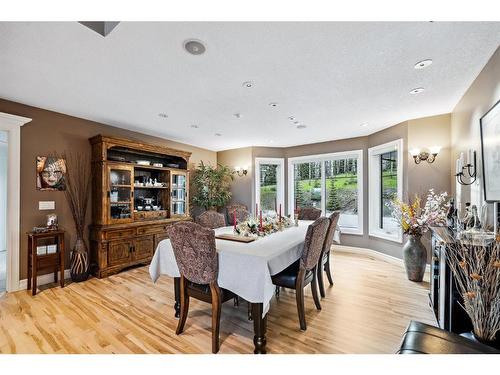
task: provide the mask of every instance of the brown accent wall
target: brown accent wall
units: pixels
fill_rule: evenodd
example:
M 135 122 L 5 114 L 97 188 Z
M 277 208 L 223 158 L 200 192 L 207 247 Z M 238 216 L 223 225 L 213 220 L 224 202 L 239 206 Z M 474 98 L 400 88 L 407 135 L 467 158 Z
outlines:
M 451 147 L 450 170 L 451 168 L 450 181 L 452 190 L 462 204 L 460 208 L 464 209 L 465 202 L 470 202 L 476 205 L 480 208 L 484 201 L 482 173 L 481 145 L 480 140 L 480 125 L 479 120 L 500 98 L 500 48 L 498 48 L 489 61 L 454 108 L 451 114 Z M 456 180 L 454 176 L 455 170 L 455 163 L 461 152 L 465 152 L 469 149 L 474 149 L 477 153 L 478 168 L 477 169 L 478 177 L 476 182 L 470 186 L 457 186 Z M 492 214 L 489 217 L 491 225 L 493 221 Z M 492 213 L 493 208 L 491 203 L 490 206 L 490 213 Z M 500 185 L 500 176 L 498 176 L 498 182 Z
M 44 200 L 55 201 L 56 207 L 55 211 L 59 218 L 60 225 L 70 233 L 66 239 L 69 245 L 73 244 L 74 238 L 74 231 L 70 212 L 63 192 L 36 191 L 35 166 L 35 156 L 43 156 L 53 152 L 60 153 L 64 151 L 90 154 L 90 145 L 87 139 L 98 134 L 117 136 L 170 147 L 192 152 L 190 168 L 201 160 L 215 165 L 217 160 L 215 152 L 180 143 L 138 133 L 54 112 L 0 99 L 0 112 L 8 113 L 31 118 L 31 122 L 22 127 L 21 132 L 21 231 L 20 276 L 23 280 L 27 275 L 27 242 L 25 233 L 35 226 L 44 224 L 46 215 L 52 211 L 38 211 L 38 201 Z M 90 223 L 90 208 L 87 222 Z M 69 250 L 67 255 L 69 260 Z

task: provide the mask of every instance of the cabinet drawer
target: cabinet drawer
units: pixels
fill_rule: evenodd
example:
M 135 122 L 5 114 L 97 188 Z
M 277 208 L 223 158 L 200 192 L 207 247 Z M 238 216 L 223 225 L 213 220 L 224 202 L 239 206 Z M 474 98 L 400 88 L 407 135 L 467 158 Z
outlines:
M 160 233 L 164 233 L 171 224 L 165 224 L 161 225 L 152 225 L 141 227 L 137 229 L 137 233 L 138 235 L 155 234 Z
M 129 237 L 134 236 L 136 232 L 135 229 L 131 228 L 131 229 L 118 230 L 114 231 L 110 231 L 106 232 L 106 239 L 110 240 L 115 239 Z

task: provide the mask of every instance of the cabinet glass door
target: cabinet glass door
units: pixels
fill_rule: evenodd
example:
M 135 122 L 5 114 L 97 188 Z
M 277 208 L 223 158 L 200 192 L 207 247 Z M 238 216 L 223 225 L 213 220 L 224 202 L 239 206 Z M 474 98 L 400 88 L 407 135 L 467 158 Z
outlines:
M 132 183 L 133 179 L 133 171 L 131 167 L 125 166 L 108 166 L 109 185 L 108 194 L 109 212 L 109 216 L 108 218 L 110 222 L 125 222 L 132 221 L 133 203 L 133 187 Z
M 188 200 L 187 193 L 187 186 L 188 182 L 186 173 L 172 172 L 171 177 L 171 216 L 183 216 L 187 214 L 187 204 Z

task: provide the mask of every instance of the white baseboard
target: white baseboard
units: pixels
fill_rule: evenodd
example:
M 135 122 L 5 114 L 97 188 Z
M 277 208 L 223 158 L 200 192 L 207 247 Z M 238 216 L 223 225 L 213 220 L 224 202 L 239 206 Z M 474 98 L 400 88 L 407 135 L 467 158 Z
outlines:
M 54 282 L 54 273 L 51 273 L 47 274 L 41 275 L 37 277 L 37 286 L 39 286 L 49 284 Z M 26 289 L 27 289 L 27 279 L 24 279 L 19 281 L 19 290 Z M 64 278 L 69 280 L 70 276 L 70 269 L 66 269 L 64 272 Z M 58 272 L 58 278 L 60 278 L 60 272 Z
M 337 252 L 352 253 L 372 256 L 400 266 L 403 265 L 403 260 L 387 254 L 382 253 L 378 251 L 366 248 L 338 245 L 332 245 L 332 251 Z M 426 272 L 430 272 L 430 266 L 428 263 L 426 266 Z

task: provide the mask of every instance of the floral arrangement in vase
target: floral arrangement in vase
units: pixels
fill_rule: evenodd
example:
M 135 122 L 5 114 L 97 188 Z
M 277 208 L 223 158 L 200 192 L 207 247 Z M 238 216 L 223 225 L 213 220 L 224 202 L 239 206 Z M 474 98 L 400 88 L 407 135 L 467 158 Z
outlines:
M 500 349 L 500 301 L 500 243 L 492 238 L 488 240 L 482 239 L 464 238 L 456 241 L 451 237 L 446 248 L 446 259 L 453 273 L 457 288 L 462 296 L 465 310 L 472 322 L 474 337 L 482 342 Z
M 413 201 L 406 203 L 396 199 L 389 203 L 392 216 L 402 229 L 403 233 L 408 235 L 408 240 L 403 247 L 403 258 L 408 279 L 412 281 L 421 282 L 424 276 L 427 259 L 427 251 L 421 240 L 421 236 L 433 226 L 441 226 L 446 224 L 446 211 L 448 207 L 447 197 L 447 193 L 436 194 L 433 189 L 430 189 L 427 195 L 425 204 L 422 208 L 421 197 L 415 196 Z
M 406 203 L 396 198 L 388 204 L 392 212 L 392 216 L 402 229 L 404 234 L 420 236 L 429 230 L 430 227 L 446 225 L 446 211 L 448 207 L 447 198 L 448 194 L 444 192 L 440 194 L 436 194 L 433 189 L 430 189 L 427 195 L 425 205 L 421 205 L 422 200 L 419 196 L 415 196 L 414 200 Z
M 259 218 L 251 217 L 244 221 L 239 223 L 235 226 L 235 230 L 236 234 L 247 237 L 249 236 L 260 237 L 265 236 L 282 230 L 290 227 L 294 225 L 293 220 L 289 217 L 285 216 L 277 217 L 267 216 L 262 218 L 262 222 Z

